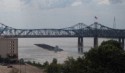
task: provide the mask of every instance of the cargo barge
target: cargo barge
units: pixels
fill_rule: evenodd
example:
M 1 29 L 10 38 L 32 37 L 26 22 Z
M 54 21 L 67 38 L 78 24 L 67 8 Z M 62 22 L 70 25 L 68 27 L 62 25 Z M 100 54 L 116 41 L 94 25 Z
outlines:
M 58 52 L 59 51 L 63 51 L 63 49 L 62 49 L 57 46 L 54 47 L 46 44 L 33 44 L 41 48 L 46 49 L 52 51 Z

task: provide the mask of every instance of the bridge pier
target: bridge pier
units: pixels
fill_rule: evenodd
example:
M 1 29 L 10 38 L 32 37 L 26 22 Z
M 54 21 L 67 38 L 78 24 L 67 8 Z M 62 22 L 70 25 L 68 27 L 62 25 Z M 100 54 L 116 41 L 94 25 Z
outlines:
M 124 51 L 124 38 L 122 38 L 121 45 L 121 46 L 123 49 Z
M 121 38 L 119 38 L 118 41 L 121 45 Z
M 94 48 L 98 47 L 98 37 L 94 37 Z
M 78 37 L 78 51 L 79 53 L 83 53 L 83 37 Z
M 121 47 L 124 51 L 124 38 L 119 38 L 118 42 L 121 44 Z

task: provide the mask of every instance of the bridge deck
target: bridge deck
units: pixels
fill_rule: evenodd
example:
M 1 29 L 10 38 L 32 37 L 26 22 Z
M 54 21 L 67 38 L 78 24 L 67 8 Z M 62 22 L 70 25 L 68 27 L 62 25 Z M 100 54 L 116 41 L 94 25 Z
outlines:
M 125 38 L 125 30 L 121 29 L 116 29 L 110 28 L 106 26 L 102 25 L 99 23 L 96 22 L 92 24 L 93 25 L 88 26 L 82 23 L 79 23 L 73 26 L 65 28 L 59 29 L 16 29 L 5 25 L 0 23 L 0 37 L 13 38 L 34 38 L 49 37 L 93 37 L 108 38 Z

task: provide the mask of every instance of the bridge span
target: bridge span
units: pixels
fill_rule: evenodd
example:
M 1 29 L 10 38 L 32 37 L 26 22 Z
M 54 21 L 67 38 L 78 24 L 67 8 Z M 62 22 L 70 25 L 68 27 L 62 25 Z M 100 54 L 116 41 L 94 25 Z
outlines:
M 59 37 L 77 37 L 78 39 L 78 52 L 82 53 L 83 51 L 83 38 L 86 37 L 90 37 L 94 38 L 94 47 L 97 47 L 98 45 L 98 38 L 112 38 L 119 39 L 119 43 L 120 42 L 122 47 L 124 48 L 124 43 L 125 33 L 125 29 L 114 29 L 103 25 L 97 22 L 94 22 L 94 23 L 88 26 L 87 25 L 83 23 L 79 23 L 73 26 L 65 28 L 57 29 L 18 29 L 7 26 L 1 23 L 0 24 L 0 38 L 42 38 L 46 37 L 50 38 L 54 37 L 58 38 Z

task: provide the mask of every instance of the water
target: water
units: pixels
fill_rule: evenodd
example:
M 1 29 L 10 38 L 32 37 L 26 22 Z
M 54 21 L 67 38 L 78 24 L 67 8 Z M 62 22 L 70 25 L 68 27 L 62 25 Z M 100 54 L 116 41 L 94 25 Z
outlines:
M 77 44 L 77 38 L 26 38 L 24 39 L 19 39 L 19 58 L 24 58 L 25 60 L 29 60 L 38 62 L 43 63 L 46 61 L 47 61 L 51 62 L 53 58 L 57 58 L 59 63 L 63 63 L 64 61 L 64 59 L 65 61 L 67 57 L 71 57 L 71 56 L 75 58 L 76 58 L 83 55 L 84 54 L 80 54 L 78 53 Z M 64 50 L 65 51 L 55 53 L 54 51 L 49 51 L 39 47 L 35 46 L 34 44 L 46 44 L 54 46 L 58 45 L 60 48 Z M 85 45 L 84 51 L 88 51 L 92 46 L 93 48 L 93 38 L 85 38 L 84 41 L 84 47 Z M 106 39 L 99 39 L 99 44 L 104 40 L 108 40 Z

